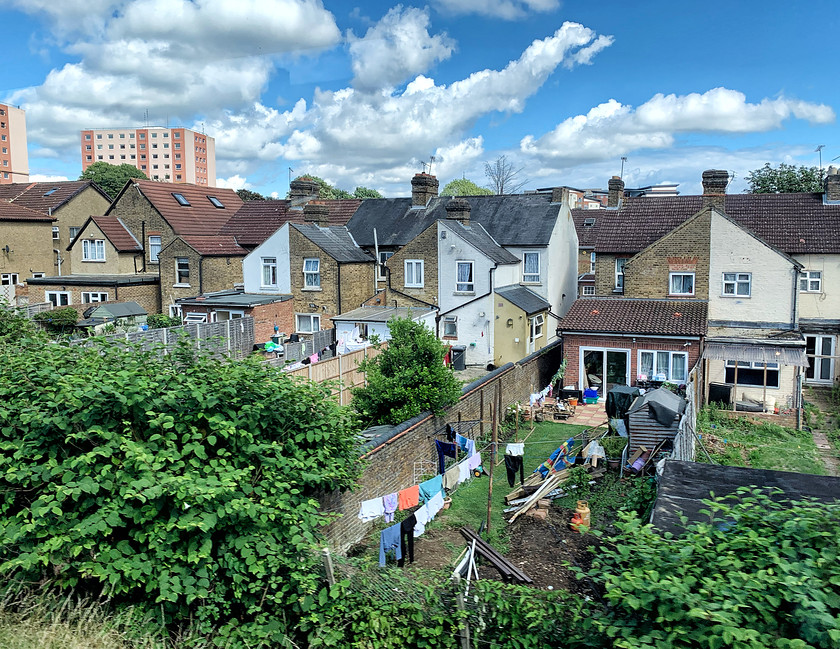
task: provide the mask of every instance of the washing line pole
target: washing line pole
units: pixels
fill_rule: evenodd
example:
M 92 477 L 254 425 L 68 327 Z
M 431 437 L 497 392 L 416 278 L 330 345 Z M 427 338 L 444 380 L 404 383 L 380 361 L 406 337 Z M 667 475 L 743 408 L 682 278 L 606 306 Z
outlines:
M 499 383 L 497 380 L 496 384 L 495 407 L 493 408 L 492 427 L 491 458 L 489 465 L 489 480 L 488 491 L 487 514 L 486 528 L 489 535 L 491 527 L 492 499 L 493 487 L 493 474 L 497 451 L 498 431 L 500 412 L 501 397 L 499 389 Z

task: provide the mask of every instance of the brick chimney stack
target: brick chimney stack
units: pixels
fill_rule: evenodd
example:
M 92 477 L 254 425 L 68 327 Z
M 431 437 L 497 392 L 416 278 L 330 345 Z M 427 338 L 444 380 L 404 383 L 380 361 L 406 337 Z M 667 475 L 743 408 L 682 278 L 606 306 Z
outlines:
M 827 201 L 836 201 L 840 202 L 840 169 L 834 166 L 829 166 L 826 177 L 824 181 L 824 186 L 825 194 L 824 199 Z
M 327 227 L 329 224 L 329 207 L 325 203 L 315 202 L 309 202 L 304 207 L 304 221 L 307 223 L 312 223 L 321 227 Z
M 625 186 L 623 180 L 617 176 L 613 176 L 608 182 L 608 207 L 615 208 L 619 207 L 621 200 L 624 195 L 624 188 Z
M 438 196 L 439 186 L 439 182 L 435 176 L 425 173 L 418 173 L 411 179 L 412 191 L 412 205 L 417 206 L 426 207 L 431 199 Z
M 729 182 L 729 176 L 727 170 L 717 170 L 713 169 L 704 171 L 702 175 L 703 195 L 703 207 L 711 206 L 721 211 L 725 210 L 725 203 L 726 189 Z
M 453 197 L 446 205 L 445 208 L 447 215 L 447 219 L 457 220 L 466 226 L 470 226 L 470 218 L 471 206 L 468 200 L 464 198 L 457 198 Z
M 305 178 L 300 178 L 290 182 L 290 200 L 301 199 L 314 196 L 317 197 L 319 193 L 319 184 L 313 180 Z

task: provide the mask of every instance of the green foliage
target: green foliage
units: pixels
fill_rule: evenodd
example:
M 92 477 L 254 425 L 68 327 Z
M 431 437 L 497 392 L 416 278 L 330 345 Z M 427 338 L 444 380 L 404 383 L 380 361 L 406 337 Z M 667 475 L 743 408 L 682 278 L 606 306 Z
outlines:
M 768 162 L 763 167 L 749 172 L 746 179 L 749 184 L 748 193 L 778 193 L 823 192 L 824 171 L 816 167 L 797 166 L 780 162 L 777 168 L 772 167 Z
M 74 328 L 79 318 L 76 310 L 71 307 L 64 307 L 38 313 L 33 316 L 33 320 L 45 324 L 50 331 L 57 332 L 65 332 L 69 329 Z
M 236 190 L 236 192 L 240 199 L 245 202 L 250 201 L 260 201 L 269 200 L 268 198 L 258 192 L 243 188 L 242 189 Z
M 89 346 L 55 348 L 46 354 L 41 346 L 0 346 L 0 574 L 81 594 L 107 594 L 118 606 L 131 604 L 151 612 L 171 628 L 189 625 L 197 632 L 237 646 L 279 642 L 312 607 L 319 585 L 317 574 L 317 530 L 329 518 L 320 512 L 317 494 L 351 486 L 359 473 L 355 434 L 348 412 L 331 399 L 329 386 L 291 380 L 281 371 L 251 360 L 227 362 L 200 355 L 185 341 L 170 355 L 99 341 Z
M 425 325 L 406 318 L 401 319 L 393 318 L 388 323 L 391 336 L 388 346 L 377 356 L 360 362 L 359 369 L 367 373 L 367 385 L 353 390 L 353 406 L 367 425 L 397 424 L 430 409 L 439 415 L 445 407 L 456 402 L 460 396 L 460 384 L 449 367 L 444 366 L 442 361 L 447 349 Z
M 691 648 L 840 647 L 840 555 L 840 503 L 826 504 L 812 502 L 776 503 L 759 490 L 743 489 L 729 498 L 705 501 L 710 522 L 691 524 L 683 536 L 661 535 L 634 514 L 622 514 L 617 537 L 595 557 L 588 577 L 602 585 L 607 607 L 586 617 L 584 623 L 608 645 L 625 648 Z
M 113 201 L 128 181 L 133 178 L 142 179 L 148 179 L 145 173 L 130 164 L 125 164 L 115 165 L 100 161 L 92 164 L 80 175 L 79 180 L 90 180 L 94 182 L 108 194 Z
M 177 327 L 182 325 L 182 321 L 179 317 L 171 316 L 164 314 L 152 314 L 147 316 L 146 323 L 150 329 Z
M 600 439 L 599 441 L 604 448 L 605 452 L 607 458 L 614 459 L 620 458 L 623 450 L 627 444 L 627 438 L 614 435 L 610 435 Z
M 441 196 L 470 196 L 493 195 L 493 191 L 479 186 L 472 181 L 465 178 L 452 180 L 444 186 L 440 193 Z
M 24 338 L 33 336 L 36 332 L 30 321 L 26 317 L 21 310 L 10 306 L 5 300 L 0 300 L 0 344 L 7 343 L 14 343 Z
M 590 484 L 589 486 L 590 477 L 586 466 L 575 466 L 568 469 L 568 477 L 563 486 L 573 498 L 580 498 L 584 499 L 588 497 L 590 493 Z
M 353 192 L 352 197 L 357 199 L 384 198 L 379 191 L 362 186 L 357 186 Z

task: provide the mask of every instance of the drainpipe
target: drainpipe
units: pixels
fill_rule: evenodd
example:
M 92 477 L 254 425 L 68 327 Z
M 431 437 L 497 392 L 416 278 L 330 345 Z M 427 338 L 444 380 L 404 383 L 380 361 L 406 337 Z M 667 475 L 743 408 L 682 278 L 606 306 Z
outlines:
M 58 276 L 62 276 L 61 270 L 61 266 L 62 260 L 60 251 L 57 249 L 53 249 L 54 253 L 56 253 L 57 257 L 58 275 Z
M 338 311 L 335 315 L 339 315 L 343 312 L 341 296 L 341 263 L 337 261 L 337 291 Z
M 199 255 L 199 294 L 203 296 L 203 255 Z
M 145 273 L 146 271 L 146 254 L 147 252 L 145 230 L 146 222 L 144 219 L 141 223 L 141 245 L 143 253 L 143 265 L 142 272 Z
M 798 306 L 798 288 L 800 271 L 795 266 L 793 269 L 794 276 L 793 289 L 792 309 L 791 318 L 792 330 L 797 330 L 798 328 L 797 310 Z

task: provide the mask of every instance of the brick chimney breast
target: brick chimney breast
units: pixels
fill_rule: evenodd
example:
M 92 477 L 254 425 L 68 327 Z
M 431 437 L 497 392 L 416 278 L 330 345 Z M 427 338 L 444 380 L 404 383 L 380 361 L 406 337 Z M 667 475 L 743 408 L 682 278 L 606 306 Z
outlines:
M 835 166 L 829 166 L 824 183 L 825 196 L 824 197 L 826 201 L 840 201 L 840 170 Z
M 625 186 L 623 180 L 617 176 L 613 176 L 608 182 L 608 207 L 611 207 L 618 208 L 624 195 L 624 188 Z
M 468 200 L 464 198 L 452 198 L 445 206 L 448 219 L 458 220 L 464 225 L 468 226 L 470 223 L 470 218 L 471 206 Z
M 702 175 L 703 193 L 703 207 L 711 206 L 721 211 L 724 211 L 726 191 L 727 186 L 729 182 L 729 173 L 725 170 L 712 169 L 704 171 Z
M 304 221 L 308 223 L 312 223 L 321 227 L 327 227 L 329 224 L 329 208 L 327 204 L 316 202 L 310 202 L 304 206 Z
M 412 191 L 412 205 L 417 206 L 426 207 L 431 199 L 438 196 L 439 186 L 439 182 L 435 176 L 425 173 L 418 173 L 411 179 Z

